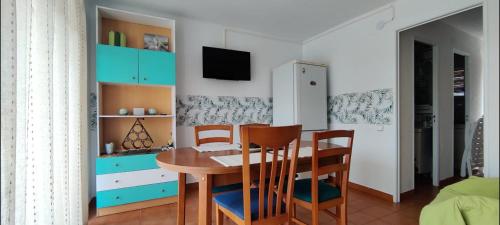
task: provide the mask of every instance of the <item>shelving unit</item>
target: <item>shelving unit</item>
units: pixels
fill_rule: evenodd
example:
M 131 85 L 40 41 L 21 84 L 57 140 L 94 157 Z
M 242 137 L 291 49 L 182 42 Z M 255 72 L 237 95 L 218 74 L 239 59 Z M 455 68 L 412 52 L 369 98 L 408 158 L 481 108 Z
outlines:
M 99 140 L 100 154 L 105 154 L 104 145 L 106 143 L 113 142 L 118 151 L 122 150 L 120 145 L 134 123 L 136 119 L 140 118 L 145 128 L 154 140 L 153 147 L 158 149 L 162 146 L 167 145 L 169 141 L 173 141 L 175 147 L 175 87 L 171 86 L 149 85 L 139 85 L 108 83 L 98 83 L 98 116 L 99 114 L 98 123 Z M 144 108 L 146 112 L 148 108 L 155 108 L 158 114 L 167 114 L 165 115 L 145 115 L 141 116 L 131 115 L 117 115 L 120 108 L 126 108 L 130 113 L 133 108 Z
M 156 162 L 156 155 L 161 147 L 176 142 L 175 87 L 175 21 L 171 19 L 155 17 L 100 6 L 96 8 L 97 26 L 96 72 L 97 108 L 98 115 L 97 122 L 97 145 L 98 151 L 96 161 L 96 199 L 97 215 L 100 216 L 154 206 L 176 202 L 178 174 L 159 168 Z M 121 145 L 123 141 L 133 126 L 138 119 L 153 141 L 150 152 L 139 150 L 132 154 Z M 161 35 L 167 37 L 169 42 L 169 51 L 158 51 L 144 49 L 144 34 Z M 108 31 L 123 32 L 126 36 L 126 47 L 108 45 Z M 144 108 L 146 113 L 150 107 L 157 110 L 157 115 L 130 115 L 134 108 Z M 105 143 L 114 143 L 115 152 L 109 155 L 105 153 Z M 118 111 L 122 108 L 128 109 L 129 115 L 119 115 Z

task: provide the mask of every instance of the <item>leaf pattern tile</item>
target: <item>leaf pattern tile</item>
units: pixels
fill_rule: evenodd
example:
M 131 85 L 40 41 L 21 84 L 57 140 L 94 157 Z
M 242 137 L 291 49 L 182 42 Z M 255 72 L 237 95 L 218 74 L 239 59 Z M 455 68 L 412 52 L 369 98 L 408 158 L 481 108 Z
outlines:
M 227 124 L 264 123 L 272 123 L 272 98 L 254 97 L 217 96 L 210 96 L 189 95 L 185 96 L 178 96 L 176 105 L 177 115 L 177 126 L 193 126 L 205 124 Z
M 328 121 L 331 123 L 336 121 L 345 124 L 380 124 L 389 125 L 392 123 L 393 109 L 393 94 L 392 89 L 379 89 L 365 92 L 352 93 L 348 93 L 335 96 L 328 96 Z

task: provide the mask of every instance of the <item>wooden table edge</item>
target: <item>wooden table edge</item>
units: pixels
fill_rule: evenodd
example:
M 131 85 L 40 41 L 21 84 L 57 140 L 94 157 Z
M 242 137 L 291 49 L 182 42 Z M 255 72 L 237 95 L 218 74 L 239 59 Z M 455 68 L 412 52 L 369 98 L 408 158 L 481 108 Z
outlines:
M 175 165 L 167 163 L 160 161 L 157 157 L 156 161 L 159 167 L 165 169 L 170 170 L 176 172 L 189 174 L 197 176 L 210 175 L 232 174 L 233 173 L 241 173 L 242 169 L 241 167 L 199 167 L 185 166 Z

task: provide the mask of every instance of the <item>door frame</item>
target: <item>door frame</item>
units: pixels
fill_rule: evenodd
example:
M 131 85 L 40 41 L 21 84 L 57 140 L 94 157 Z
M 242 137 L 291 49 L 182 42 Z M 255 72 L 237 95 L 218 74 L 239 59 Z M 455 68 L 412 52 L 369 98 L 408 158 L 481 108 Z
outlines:
M 401 133 L 400 122 L 400 106 L 398 102 L 400 98 L 400 82 L 401 78 L 400 67 L 400 33 L 413 28 L 432 22 L 457 14 L 479 7 L 483 7 L 483 30 L 486 30 L 486 22 L 485 18 L 487 18 L 487 2 L 482 2 L 480 3 L 475 3 L 463 8 L 440 15 L 434 17 L 430 19 L 420 21 L 400 28 L 396 28 L 394 33 L 396 41 L 396 55 L 395 59 L 396 63 L 395 69 L 396 75 L 395 83 L 396 87 L 395 94 L 396 132 L 395 136 L 396 142 L 396 152 L 395 156 L 396 160 L 396 169 L 394 175 L 396 179 L 395 186 L 395 193 L 393 197 L 394 202 L 400 202 L 401 186 L 401 161 L 400 154 L 401 148 L 400 144 L 401 142 L 400 137 Z M 483 74 L 487 74 L 488 66 L 484 59 L 481 63 L 481 68 L 483 68 Z M 487 36 L 485 36 L 482 41 L 483 44 L 487 42 Z M 486 53 L 484 52 L 480 55 L 485 58 Z M 485 148 L 485 156 L 487 152 L 487 148 Z M 485 168 L 487 163 L 487 160 L 485 160 Z M 485 90 L 489 87 L 485 86 Z M 485 172 L 488 173 L 487 169 Z M 485 118 L 487 117 L 485 114 Z
M 465 99 L 464 103 L 465 105 L 465 116 L 464 139 L 464 153 L 470 144 L 472 139 L 472 125 L 473 121 L 470 120 L 470 97 L 471 99 L 470 90 L 470 56 L 471 54 L 465 51 L 455 48 L 453 48 L 451 53 L 453 57 L 452 71 L 454 71 L 455 62 L 454 59 L 454 54 L 457 54 L 463 56 L 465 61 L 464 65 L 465 69 L 464 73 L 465 78 L 464 82 L 465 88 L 464 87 L 465 95 L 464 94 Z M 451 146 L 453 151 L 453 156 L 455 153 L 454 142 L 455 138 L 454 131 L 453 129 L 451 133 L 453 142 L 452 140 Z M 454 107 L 452 109 L 452 121 L 454 121 Z M 453 107 L 455 102 L 453 97 L 452 101 Z M 455 164 L 454 159 L 452 163 L 454 169 Z M 454 124 L 453 127 L 454 130 Z

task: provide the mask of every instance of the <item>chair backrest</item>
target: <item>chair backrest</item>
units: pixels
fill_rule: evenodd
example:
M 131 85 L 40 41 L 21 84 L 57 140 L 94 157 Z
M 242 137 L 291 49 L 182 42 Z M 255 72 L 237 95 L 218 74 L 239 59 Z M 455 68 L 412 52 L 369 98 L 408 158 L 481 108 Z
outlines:
M 335 173 L 336 177 L 337 185 L 340 189 L 342 198 L 347 196 L 347 186 L 349 175 L 350 164 L 352 149 L 354 134 L 354 130 L 330 130 L 332 131 L 313 132 L 312 155 L 312 159 L 311 196 L 314 205 L 318 200 L 318 176 Z M 322 149 L 318 148 L 321 140 L 336 139 L 337 138 L 347 138 L 347 146 Z M 326 157 L 340 157 L 340 159 L 337 163 L 319 166 L 319 160 Z
M 254 127 L 250 126 L 242 128 L 243 177 L 244 217 L 245 224 L 251 224 L 251 201 L 250 189 L 251 183 L 250 148 L 249 150 L 250 143 L 255 143 L 261 147 L 260 156 L 261 162 L 259 166 L 259 193 L 258 202 L 259 209 L 258 220 L 272 222 L 268 220 L 279 217 L 282 219 L 288 215 L 290 211 L 290 204 L 286 204 L 286 213 L 282 215 L 281 211 L 284 185 L 287 181 L 287 191 L 286 202 L 288 203 L 292 201 L 294 186 L 294 179 L 296 172 L 298 153 L 300 145 L 301 131 L 302 125 L 293 125 L 295 126 L 272 127 Z M 267 166 L 267 159 L 268 153 L 272 159 L 269 176 L 267 176 L 266 170 Z M 267 201 L 267 212 L 265 212 L 264 201 Z M 268 177 L 269 183 L 266 189 L 266 177 Z M 286 175 L 289 167 L 288 175 L 289 179 L 287 180 Z M 273 203 L 276 199 L 276 203 L 273 210 Z M 289 154 L 289 149 L 291 145 L 291 154 Z M 266 151 L 272 149 L 270 153 Z M 273 222 L 278 222 L 281 220 L 276 220 Z M 263 198 L 267 195 L 267 199 Z M 277 165 L 281 162 L 281 165 Z M 278 184 L 275 184 L 276 180 Z
M 196 146 L 200 146 L 202 144 L 212 143 L 219 142 L 226 142 L 232 145 L 233 141 L 233 125 L 229 124 L 226 125 L 203 125 L 195 126 L 194 128 L 195 138 L 195 142 Z M 212 137 L 200 138 L 200 132 L 204 132 L 202 131 L 228 131 L 229 133 L 229 137 Z
M 243 124 L 239 126 L 239 131 L 240 141 L 240 145 L 243 142 L 242 137 L 242 129 L 245 127 L 270 127 L 270 124 L 255 123 L 251 123 L 249 124 Z

